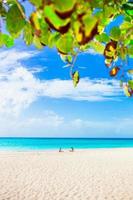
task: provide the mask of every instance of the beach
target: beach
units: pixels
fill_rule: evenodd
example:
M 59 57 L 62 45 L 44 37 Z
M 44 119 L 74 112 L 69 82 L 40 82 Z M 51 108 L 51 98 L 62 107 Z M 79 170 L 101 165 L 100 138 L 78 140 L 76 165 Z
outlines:
M 59 153 L 58 150 L 50 151 L 29 151 L 25 152 L 19 151 L 0 151 L 0 200 L 133 200 L 133 148 L 126 149 L 99 149 L 77 150 L 73 152 L 69 152 L 69 150 Z

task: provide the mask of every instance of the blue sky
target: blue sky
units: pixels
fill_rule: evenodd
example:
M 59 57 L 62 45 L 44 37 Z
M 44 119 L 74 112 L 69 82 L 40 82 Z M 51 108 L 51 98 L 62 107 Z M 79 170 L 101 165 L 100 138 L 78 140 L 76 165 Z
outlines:
M 0 131 L 0 136 L 33 137 L 133 137 L 133 127 L 132 123 L 133 113 L 133 99 L 125 97 L 117 79 L 111 79 L 108 74 L 108 71 L 104 64 L 104 57 L 95 53 L 94 51 L 89 51 L 78 56 L 75 68 L 79 70 L 81 78 L 80 82 L 77 88 L 74 88 L 69 75 L 69 68 L 65 68 L 64 65 L 55 49 L 44 48 L 43 50 L 37 50 L 34 46 L 26 47 L 24 43 L 20 39 L 15 42 L 15 46 L 13 48 L 9 49 L 4 48 L 0 50 L 0 103 L 0 122 L 1 126 Z M 118 18 L 113 24 L 118 25 L 121 23 L 122 19 Z M 129 65 L 133 64 L 133 60 L 130 60 Z M 108 27 L 107 32 L 108 32 L 112 24 Z

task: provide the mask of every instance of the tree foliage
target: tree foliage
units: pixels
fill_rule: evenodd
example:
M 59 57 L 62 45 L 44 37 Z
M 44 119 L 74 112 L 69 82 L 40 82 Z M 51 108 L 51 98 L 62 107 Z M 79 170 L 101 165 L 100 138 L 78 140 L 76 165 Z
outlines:
M 71 77 L 73 80 L 74 86 L 77 86 L 80 78 L 79 72 L 73 69 L 76 59 L 79 53 L 93 49 L 100 54 L 103 54 L 105 59 L 105 64 L 111 77 L 115 77 L 120 80 L 120 86 L 124 88 L 125 94 L 129 97 L 133 96 L 133 68 L 127 69 L 126 67 L 129 58 L 133 58 L 133 1 L 121 0 L 74 0 L 28 0 L 30 4 L 34 7 L 33 11 L 28 18 L 26 15 L 24 5 L 24 1 L 12 0 L 0 0 L 0 47 L 4 46 L 11 47 L 14 43 L 14 39 L 15 39 L 21 36 L 27 45 L 33 44 L 40 49 L 46 46 L 51 48 L 56 47 L 63 61 L 69 64 Z M 113 26 L 108 34 L 106 29 L 109 24 L 119 16 L 121 16 L 123 20 L 120 26 Z M 5 31 L 3 27 L 6 27 L 6 33 Z

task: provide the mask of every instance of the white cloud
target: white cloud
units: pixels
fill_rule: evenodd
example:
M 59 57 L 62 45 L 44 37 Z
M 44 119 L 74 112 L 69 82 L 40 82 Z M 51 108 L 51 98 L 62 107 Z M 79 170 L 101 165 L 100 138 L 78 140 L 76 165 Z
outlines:
M 0 116 L 0 125 L 1 123 L 0 132 L 0 136 L 21 136 L 25 137 L 32 136 L 47 136 L 47 137 L 51 135 L 54 136 L 55 131 L 58 131 L 60 127 L 64 124 L 64 118 L 56 113 L 50 110 L 46 110 L 48 111 L 42 111 L 39 116 L 26 116 L 26 114 L 23 118 L 20 114 L 18 117 L 13 116 L 12 118 L 10 115 L 9 115 L 3 118 L 4 117 Z
M 64 117 L 52 111 L 41 112 L 42 114 L 38 116 L 25 116 L 22 119 L 22 115 L 18 115 L 22 111 L 36 101 L 41 97 L 46 97 L 60 99 L 67 99 L 75 101 L 101 101 L 116 100 L 120 100 L 120 96 L 122 96 L 122 92 L 119 86 L 119 82 L 115 80 L 101 79 L 97 79 L 93 80 L 86 78 L 81 79 L 76 89 L 73 86 L 72 80 L 63 80 L 59 79 L 47 80 L 40 80 L 36 78 L 35 74 L 47 70 L 45 66 L 42 70 L 41 66 L 36 66 L 28 67 L 24 65 L 22 61 L 32 58 L 38 52 L 27 51 L 10 50 L 6 51 L 0 51 L 0 118 L 0 122 L 1 126 L 0 130 L 0 134 L 6 135 L 13 134 L 17 136 L 23 135 L 28 136 L 34 135 L 47 136 L 62 136 L 64 130 L 68 132 L 65 136 L 71 137 L 71 134 L 79 134 L 82 136 L 81 134 L 86 135 L 89 131 L 91 137 L 97 128 L 99 135 L 103 133 L 106 135 L 108 130 L 118 133 L 118 135 L 124 130 L 126 133 L 126 128 L 132 130 L 132 119 L 116 119 L 109 121 L 87 120 L 89 119 L 84 120 L 81 118 L 83 117 L 69 120 L 64 119 Z
M 78 118 L 75 118 L 68 120 L 62 116 L 52 111 L 47 110 L 49 111 L 42 112 L 37 116 L 26 116 L 23 118 L 19 117 L 15 118 L 0 118 L 0 125 L 1 123 L 0 132 L 0 136 L 15 136 L 19 137 L 20 136 L 27 137 L 32 136 L 39 137 L 132 137 L 133 126 L 132 125 L 132 117 L 130 118 L 126 118 L 122 117 L 117 119 L 107 119 L 106 121 L 102 120 L 87 119 L 83 119 L 82 116 Z
M 37 117 L 30 117 L 26 119 L 24 119 L 20 124 L 19 122 L 19 126 L 20 128 L 24 127 L 22 128 L 26 127 L 24 128 L 30 127 L 35 128 L 33 127 L 38 128 L 44 128 L 42 129 L 49 127 L 53 128 L 54 126 L 54 128 L 58 127 L 62 124 L 64 123 L 64 118 L 55 113 L 56 112 L 50 111 L 46 111 L 42 113 L 41 116 Z
M 37 67 L 32 69 L 27 69 L 22 63 L 22 61 L 29 59 L 35 55 L 37 54 L 37 52 L 27 51 L 28 52 L 23 51 L 13 50 L 8 50 L 6 51 L 1 51 L 0 54 L 0 60 L 3 60 L 0 64 L 0 103 L 1 101 L 0 107 L 0 111 L 1 113 L 8 114 L 12 113 L 17 114 L 22 110 L 27 107 L 38 98 L 39 94 L 39 90 L 37 89 L 40 85 L 40 81 L 38 80 L 34 77 L 34 73 L 38 72 Z
M 38 94 L 38 90 L 35 88 L 39 86 L 39 84 L 34 78 L 32 74 L 25 69 L 21 67 L 20 68 L 16 68 L 10 75 L 5 78 L 7 78 L 6 81 L 0 81 L 0 99 L 1 103 L 0 107 L 0 111 L 7 112 L 12 112 L 17 113 L 22 109 L 28 106 L 34 101 L 37 99 Z
M 75 134 L 76 138 L 79 133 L 80 135 L 80 137 L 116 137 L 133 137 L 133 131 L 132 120 L 132 116 L 128 118 L 120 117 L 122 118 L 113 118 L 113 119 L 109 117 L 110 118 L 106 120 L 86 119 L 82 119 L 82 115 L 81 118 L 77 118 L 70 121 L 65 124 L 65 128 L 68 132 L 72 133 L 73 138 Z
M 43 95 L 46 96 L 54 98 L 65 98 L 74 100 L 85 101 L 102 101 L 116 98 L 117 100 L 118 98 L 117 97 L 122 94 L 122 90 L 121 92 L 118 81 L 112 80 L 102 79 L 104 80 L 93 80 L 86 78 L 83 79 L 82 78 L 77 88 L 74 88 L 71 80 L 59 80 L 57 79 L 48 81 L 44 81 L 43 86 L 44 90 L 42 92 Z
M 98 120 L 94 120 L 90 119 L 88 120 L 80 118 L 75 118 L 77 119 L 72 120 L 69 125 L 72 129 L 73 126 L 73 128 L 85 130 L 94 129 L 98 129 L 103 131 L 105 129 L 109 129 L 114 128 L 114 120 L 109 121 L 105 120 L 107 121 L 100 120 L 102 121 Z M 119 121 L 120 120 L 116 121 L 119 122 Z
M 81 80 L 77 88 L 74 88 L 71 80 L 62 80 L 58 79 L 50 80 L 40 80 L 35 77 L 35 73 L 41 72 L 39 67 L 37 70 L 37 66 L 33 66 L 33 68 L 27 68 L 22 62 L 22 60 L 26 60 L 32 57 L 37 54 L 37 52 L 27 51 L 28 52 L 23 51 L 13 50 L 9 50 L 5 51 L 0 51 L 0 60 L 3 60 L 0 64 L 0 112 L 10 114 L 8 113 L 13 113 L 17 114 L 30 105 L 40 97 L 45 97 L 61 99 L 64 98 L 72 100 L 81 101 L 102 101 L 116 99 L 118 100 L 118 96 L 122 94 L 118 82 L 114 80 L 109 80 L 105 79 L 99 80 L 91 80 L 88 78 L 81 79 Z
M 35 66 L 37 67 L 33 67 L 29 68 L 30 72 L 33 74 L 41 73 L 48 70 L 49 69 L 45 66 L 41 67 L 43 66 Z
M 10 50 L 8 50 L 2 51 L 1 49 L 0 54 L 0 61 L 1 59 L 0 66 L 0 72 L 5 71 L 7 72 L 7 70 L 11 69 L 11 70 L 17 67 L 21 66 L 21 61 L 24 60 L 28 59 L 32 57 L 36 54 L 38 53 L 35 51 L 21 51 L 14 49 Z

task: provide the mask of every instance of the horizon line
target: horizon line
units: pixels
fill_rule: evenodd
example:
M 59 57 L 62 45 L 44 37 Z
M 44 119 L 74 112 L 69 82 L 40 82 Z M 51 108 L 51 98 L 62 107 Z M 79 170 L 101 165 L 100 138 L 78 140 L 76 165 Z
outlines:
M 30 137 L 31 136 L 26 137 L 20 136 L 21 137 L 15 136 L 9 136 L 11 137 L 7 136 L 1 137 L 0 135 L 0 139 L 94 139 L 92 140 L 97 139 L 99 140 L 102 139 L 100 140 L 105 139 L 106 140 L 111 139 L 109 140 L 114 139 L 119 139 L 117 140 L 122 139 L 128 139 L 126 140 L 130 139 L 133 139 L 133 137 L 35 137 L 37 136 L 33 137 L 34 136 Z

